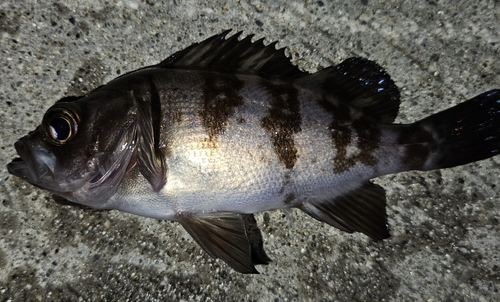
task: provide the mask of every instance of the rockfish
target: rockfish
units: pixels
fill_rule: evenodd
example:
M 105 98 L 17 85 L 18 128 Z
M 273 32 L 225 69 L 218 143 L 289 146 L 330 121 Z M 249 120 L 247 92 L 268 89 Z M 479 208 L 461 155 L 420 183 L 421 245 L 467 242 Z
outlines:
M 375 177 L 410 170 L 429 170 L 452 167 L 488 158 L 500 153 L 500 89 L 486 92 L 456 106 L 411 124 L 393 124 L 401 102 L 399 90 L 386 72 L 378 64 L 357 56 L 309 75 L 290 63 L 283 49 L 276 49 L 275 42 L 266 46 L 261 39 L 252 43 L 252 35 L 239 40 L 240 32 L 226 39 L 227 31 L 180 51 L 158 64 L 127 73 L 83 96 L 62 97 L 45 113 L 41 125 L 14 144 L 19 157 L 7 165 L 10 173 L 53 194 L 55 199 L 95 209 L 115 209 L 143 216 L 177 221 L 210 256 L 221 259 L 240 273 L 257 273 L 255 264 L 268 264 L 270 260 L 263 248 L 263 239 L 252 213 L 288 208 L 298 208 L 314 218 L 347 232 L 361 232 L 377 241 L 388 237 L 385 189 L 369 181 Z

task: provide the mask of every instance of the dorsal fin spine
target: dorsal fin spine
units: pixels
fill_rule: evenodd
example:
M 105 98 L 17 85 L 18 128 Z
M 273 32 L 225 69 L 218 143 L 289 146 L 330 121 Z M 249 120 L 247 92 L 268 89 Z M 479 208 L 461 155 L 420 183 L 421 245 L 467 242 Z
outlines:
M 292 64 L 285 54 L 284 50 L 280 49 L 276 49 L 277 42 L 273 42 L 266 46 L 263 38 L 251 42 L 253 35 L 249 35 L 241 40 L 238 40 L 242 33 L 241 31 L 226 39 L 226 35 L 231 31 L 227 30 L 220 34 L 211 37 L 202 42 L 193 45 L 172 55 L 157 65 L 155 67 L 173 69 L 203 70 L 233 73 L 249 74 L 253 74 L 268 78 L 290 79 L 299 77 L 305 74 Z

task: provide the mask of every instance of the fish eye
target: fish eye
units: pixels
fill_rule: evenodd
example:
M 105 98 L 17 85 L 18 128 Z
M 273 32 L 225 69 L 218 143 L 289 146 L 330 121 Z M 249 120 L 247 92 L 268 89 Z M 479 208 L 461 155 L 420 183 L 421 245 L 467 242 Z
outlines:
M 62 145 L 75 136 L 78 130 L 78 124 L 80 121 L 80 111 L 77 105 L 73 103 L 66 103 L 58 103 L 49 109 L 45 115 L 42 125 L 43 125 L 45 132 L 50 142 L 55 145 Z

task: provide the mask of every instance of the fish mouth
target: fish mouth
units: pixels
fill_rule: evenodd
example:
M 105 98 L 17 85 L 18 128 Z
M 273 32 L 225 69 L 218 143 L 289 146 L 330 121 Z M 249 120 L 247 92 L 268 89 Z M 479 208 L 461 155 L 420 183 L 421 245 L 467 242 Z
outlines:
M 46 151 L 43 148 L 35 147 L 30 148 L 22 139 L 15 143 L 15 148 L 19 156 L 15 158 L 6 166 L 9 173 L 22 179 L 36 186 L 50 190 L 55 190 L 50 186 L 46 186 L 46 179 L 53 177 L 56 163 L 56 159 L 51 153 Z
M 24 160 L 20 157 L 16 157 L 8 164 L 7 165 L 7 169 L 9 173 L 18 177 L 28 180 L 31 177 L 27 177 L 30 173 L 28 166 Z
M 14 175 L 19 176 L 23 175 L 25 173 L 22 173 L 23 169 L 25 169 L 27 165 L 26 164 L 21 157 L 15 157 L 8 165 L 7 163 L 8 172 Z

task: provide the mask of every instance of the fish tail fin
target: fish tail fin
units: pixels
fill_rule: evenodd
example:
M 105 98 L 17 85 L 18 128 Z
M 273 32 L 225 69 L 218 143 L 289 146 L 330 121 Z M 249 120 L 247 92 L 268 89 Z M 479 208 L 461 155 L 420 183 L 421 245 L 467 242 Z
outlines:
M 420 167 L 414 166 L 409 168 L 423 170 L 431 170 L 457 166 L 488 158 L 500 153 L 500 90 L 490 90 L 456 106 L 430 116 L 409 126 L 419 128 L 418 134 L 403 140 L 423 140 L 428 142 L 419 145 L 420 151 L 417 149 L 406 154 L 408 160 L 418 160 L 418 157 L 424 158 L 423 154 L 428 154 Z

